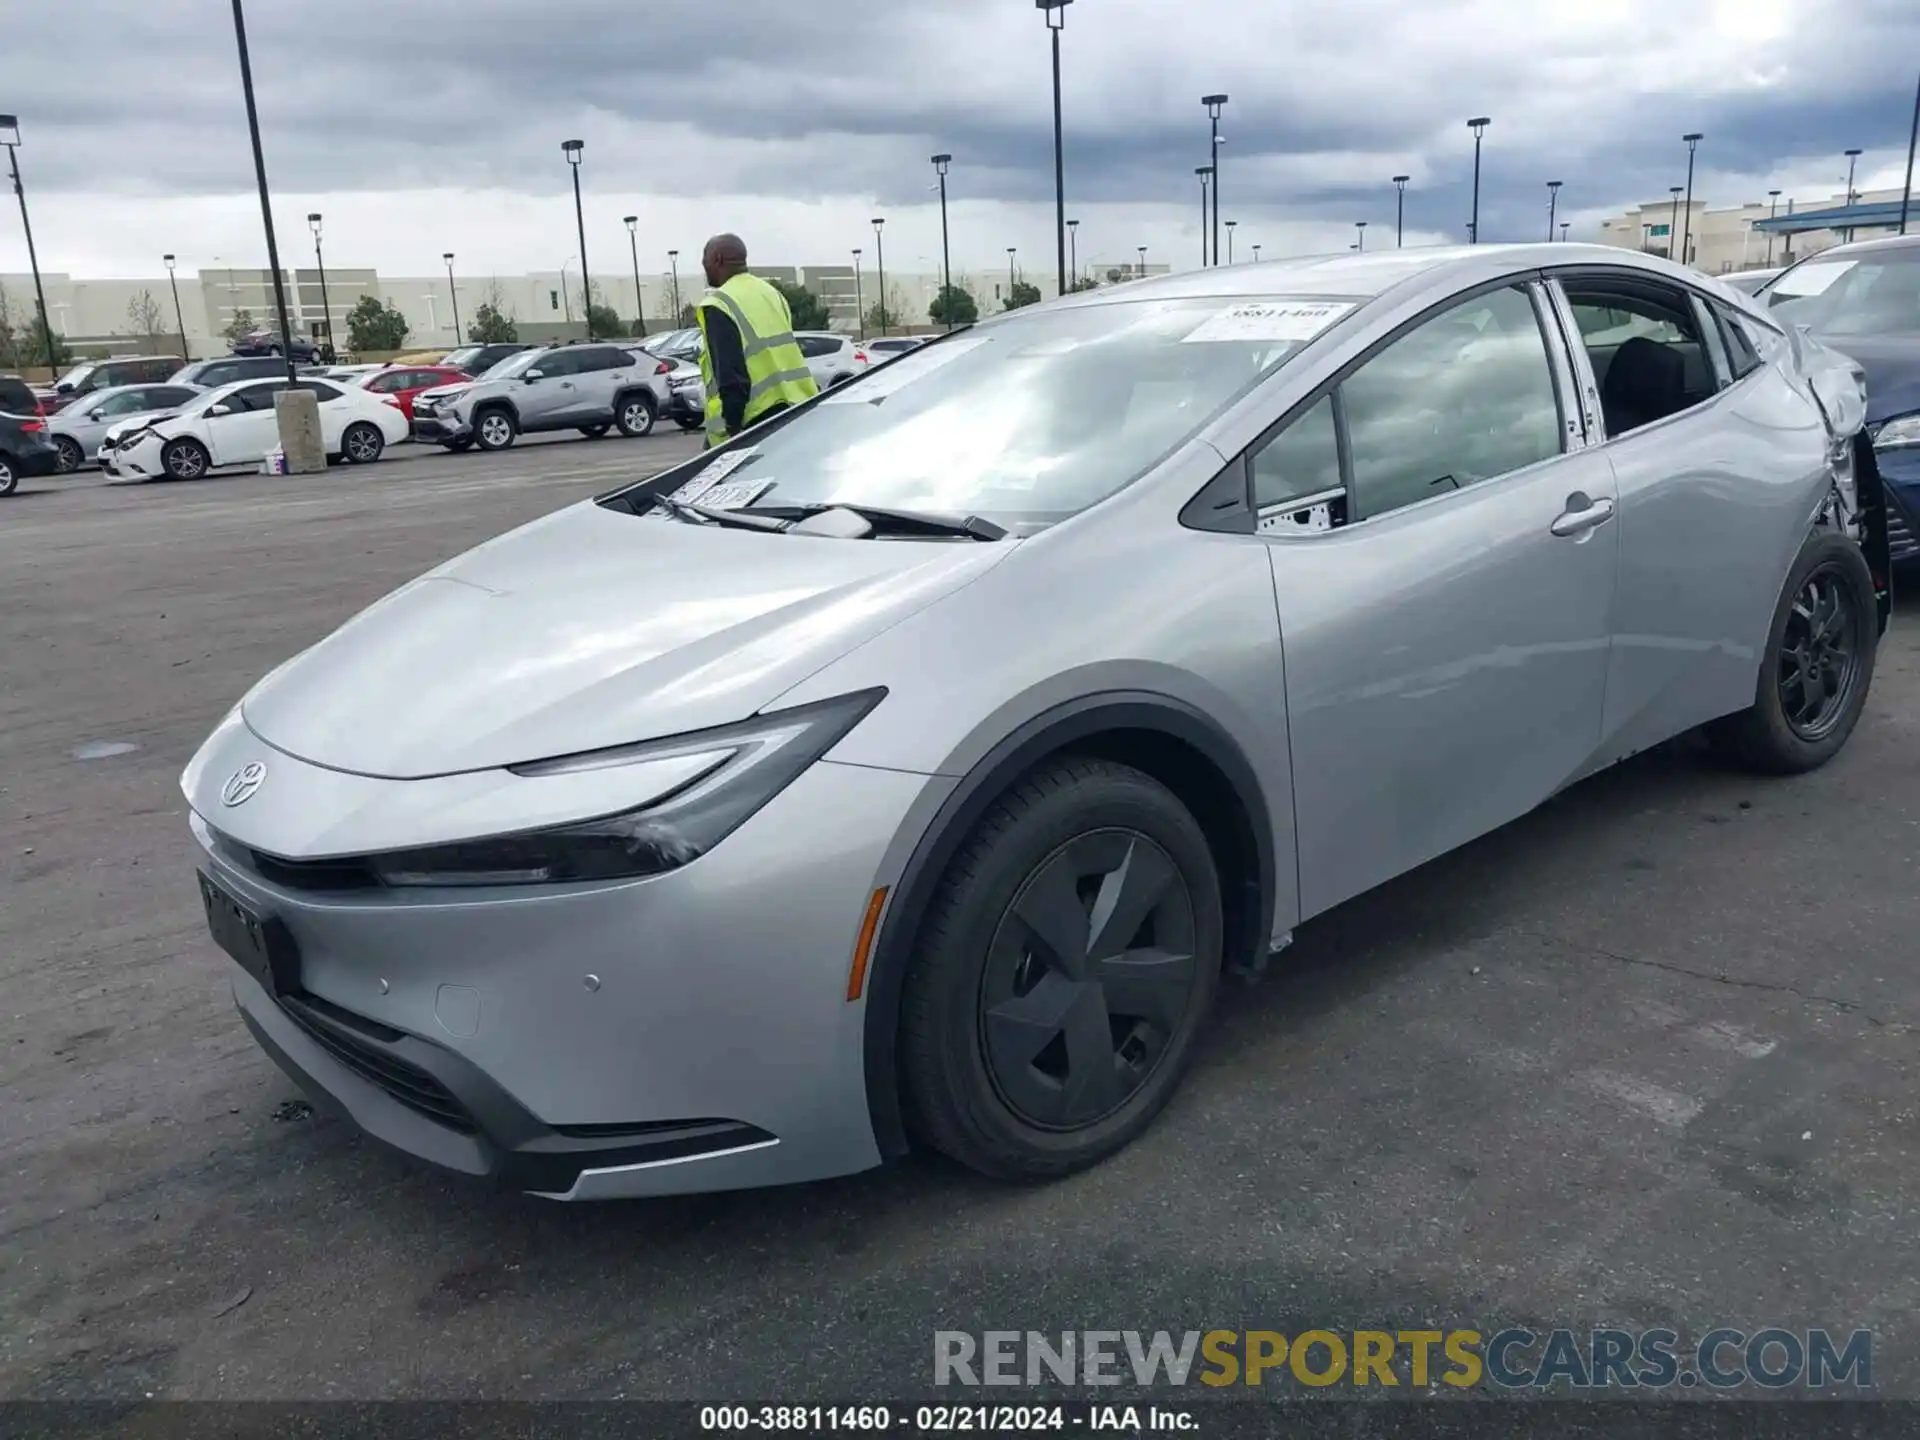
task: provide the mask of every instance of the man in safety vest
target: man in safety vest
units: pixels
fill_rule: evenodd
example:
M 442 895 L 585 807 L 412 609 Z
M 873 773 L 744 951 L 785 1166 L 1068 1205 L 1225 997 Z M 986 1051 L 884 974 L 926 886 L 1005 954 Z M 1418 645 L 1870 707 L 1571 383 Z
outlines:
M 719 445 L 744 429 L 819 393 L 792 330 L 791 312 L 785 297 L 770 283 L 748 272 L 746 245 L 736 234 L 720 234 L 707 241 L 701 260 L 710 288 L 696 305 L 696 315 L 704 341 L 699 362 L 706 391 L 705 427 L 708 447 Z

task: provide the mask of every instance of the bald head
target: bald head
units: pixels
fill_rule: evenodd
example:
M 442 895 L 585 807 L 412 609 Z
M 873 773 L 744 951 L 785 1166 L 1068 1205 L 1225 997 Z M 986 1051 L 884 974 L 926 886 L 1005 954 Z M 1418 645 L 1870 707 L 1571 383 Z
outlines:
M 718 287 L 747 268 L 747 251 L 744 241 L 736 234 L 722 233 L 710 238 L 703 249 L 702 264 L 709 286 Z

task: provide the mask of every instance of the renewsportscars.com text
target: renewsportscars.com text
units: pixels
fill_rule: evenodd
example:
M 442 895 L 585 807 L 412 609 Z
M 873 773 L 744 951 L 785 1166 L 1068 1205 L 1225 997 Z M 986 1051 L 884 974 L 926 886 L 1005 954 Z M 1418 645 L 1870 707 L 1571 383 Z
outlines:
M 1271 1384 L 1493 1388 L 1579 1391 L 1655 1388 L 1871 1390 L 1872 1332 L 1721 1327 L 1687 1342 L 1673 1329 L 1505 1329 L 1488 1336 L 1476 1330 L 1233 1331 L 1144 1332 L 1135 1330 L 935 1332 L 934 1381 L 942 1386 L 1137 1385 L 1257 1386 Z

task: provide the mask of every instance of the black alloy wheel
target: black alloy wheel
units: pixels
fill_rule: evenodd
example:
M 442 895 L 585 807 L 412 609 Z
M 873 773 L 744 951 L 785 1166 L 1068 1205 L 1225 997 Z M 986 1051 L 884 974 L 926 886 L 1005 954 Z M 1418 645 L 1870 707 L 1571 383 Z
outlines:
M 1096 1124 L 1115 1112 L 1142 1087 L 1181 1026 L 1195 992 L 1195 916 L 1192 895 L 1172 859 L 1150 837 L 1132 829 L 1110 828 L 1082 834 L 1051 853 L 1032 871 L 995 931 L 986 960 L 980 995 L 980 1037 L 989 1076 L 1002 1101 L 1023 1121 L 1043 1129 L 1070 1131 Z
M 1782 716 L 1796 737 L 1815 744 L 1830 734 L 1846 712 L 1860 673 L 1859 645 L 1862 617 L 1858 614 L 1852 589 L 1831 561 L 1805 577 L 1791 605 L 1779 652 L 1778 686 Z

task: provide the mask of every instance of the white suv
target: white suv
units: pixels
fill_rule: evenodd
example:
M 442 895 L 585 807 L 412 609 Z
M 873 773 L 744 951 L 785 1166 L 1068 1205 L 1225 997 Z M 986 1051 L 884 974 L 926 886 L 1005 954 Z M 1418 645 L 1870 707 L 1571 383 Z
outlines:
M 845 336 L 827 332 L 796 332 L 795 337 L 806 359 L 806 364 L 816 383 L 823 390 L 850 379 L 868 367 L 870 358 L 864 348 Z
M 506 449 L 522 433 L 575 429 L 595 439 L 616 428 L 626 436 L 648 435 L 668 401 L 665 377 L 653 373 L 657 362 L 639 358 L 629 345 L 594 342 L 532 349 L 501 362 L 479 380 L 426 390 L 414 398 L 413 436 L 460 452 L 476 445 L 483 450 Z

